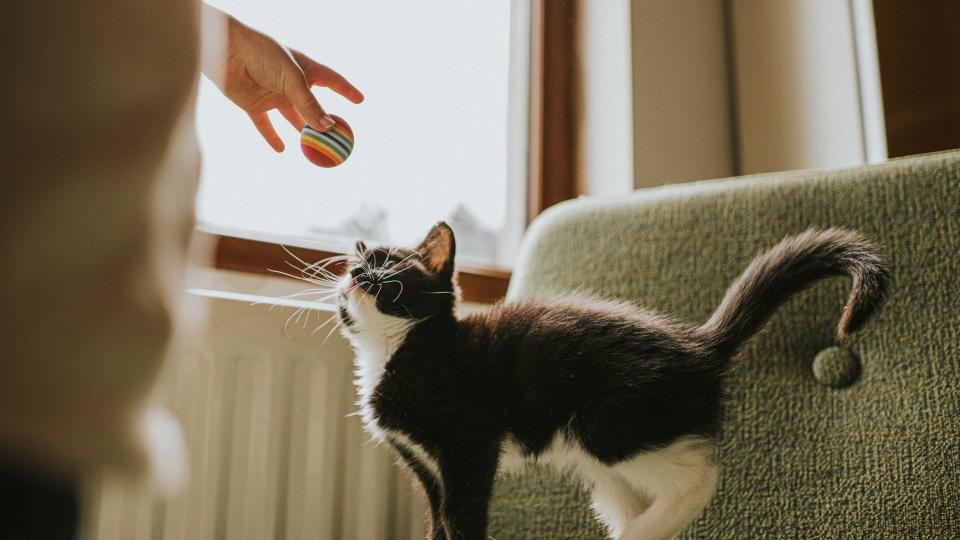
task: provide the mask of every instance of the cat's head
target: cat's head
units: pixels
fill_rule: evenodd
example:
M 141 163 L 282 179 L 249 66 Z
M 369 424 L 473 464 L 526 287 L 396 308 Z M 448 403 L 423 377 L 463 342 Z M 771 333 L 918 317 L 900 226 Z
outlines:
M 392 247 L 367 248 L 362 242 L 357 242 L 355 257 L 340 282 L 339 309 L 340 316 L 347 330 L 356 331 L 365 327 L 378 328 L 388 323 L 415 322 L 440 315 L 449 316 L 453 314 L 458 294 L 454 274 L 455 238 L 452 230 L 446 223 L 440 222 L 435 225 L 416 249 Z

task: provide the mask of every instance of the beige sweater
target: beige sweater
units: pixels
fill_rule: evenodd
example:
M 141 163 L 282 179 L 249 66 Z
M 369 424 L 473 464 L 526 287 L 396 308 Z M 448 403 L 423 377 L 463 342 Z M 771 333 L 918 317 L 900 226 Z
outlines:
M 199 162 L 193 117 L 199 58 L 199 3 L 195 0 L 99 0 L 92 2 L 5 2 L 0 9 L 0 34 L 5 45 L 0 60 L 0 102 L 6 127 L 0 133 L 0 164 L 4 186 L 0 227 L 0 296 L 3 354 L 0 363 L 0 457 L 27 461 L 53 471 L 72 473 L 108 466 L 133 471 L 177 466 L 181 445 L 177 423 L 145 401 L 164 358 L 179 297 L 186 245 L 191 231 Z

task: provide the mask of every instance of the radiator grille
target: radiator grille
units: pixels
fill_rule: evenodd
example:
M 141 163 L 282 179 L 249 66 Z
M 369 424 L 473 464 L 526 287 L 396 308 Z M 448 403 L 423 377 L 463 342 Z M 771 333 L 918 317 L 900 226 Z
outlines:
M 245 302 L 219 299 L 209 300 L 210 324 L 196 350 L 177 356 L 160 379 L 159 392 L 183 425 L 190 459 L 190 484 L 184 492 L 165 501 L 151 495 L 148 489 L 105 478 L 91 485 L 86 530 L 90 538 L 109 540 L 272 539 L 423 539 L 425 508 L 420 494 L 411 487 L 408 474 L 394 464 L 394 458 L 386 448 L 372 446 L 356 415 L 350 350 L 340 335 L 332 335 L 320 349 L 326 331 L 310 337 L 311 323 L 305 331 L 290 325 L 290 339 L 284 335 L 284 323 L 292 310 L 250 305 Z

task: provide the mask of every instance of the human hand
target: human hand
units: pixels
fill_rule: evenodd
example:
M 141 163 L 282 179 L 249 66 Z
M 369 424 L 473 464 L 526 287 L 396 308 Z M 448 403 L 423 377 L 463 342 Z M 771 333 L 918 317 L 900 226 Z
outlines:
M 275 151 L 282 152 L 284 145 L 268 117 L 268 111 L 276 108 L 299 133 L 306 123 L 320 131 L 326 131 L 334 126 L 334 121 L 327 115 L 310 90 L 312 86 L 327 87 L 354 103 L 361 103 L 364 98 L 363 94 L 337 72 L 313 60 L 299 51 L 283 46 L 271 38 L 241 23 L 234 18 L 217 11 L 220 16 L 226 17 L 227 35 L 227 48 L 224 61 L 220 66 L 204 67 L 204 72 L 228 98 L 248 114 L 256 128 Z M 204 10 L 217 10 L 204 4 Z

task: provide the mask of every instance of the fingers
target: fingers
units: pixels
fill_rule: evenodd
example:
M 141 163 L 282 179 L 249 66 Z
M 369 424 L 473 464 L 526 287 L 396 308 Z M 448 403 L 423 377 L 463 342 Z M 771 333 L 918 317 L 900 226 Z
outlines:
M 266 112 L 250 113 L 249 115 L 253 123 L 257 129 L 270 146 L 278 153 L 284 151 L 284 145 L 273 126 Z
M 299 51 L 293 50 L 292 55 L 303 71 L 308 85 L 316 85 L 326 87 L 336 92 L 352 102 L 359 105 L 364 99 L 363 94 L 340 74 L 324 65 L 318 63 Z
M 304 119 L 294 107 L 289 105 L 284 107 L 278 107 L 278 109 L 284 117 L 298 132 L 303 130 L 305 123 Z
M 297 77 L 291 77 L 288 84 L 284 85 L 283 93 L 307 123 L 319 131 L 326 131 L 332 128 L 336 123 L 327 115 L 310 90 L 305 79 L 301 76 Z

